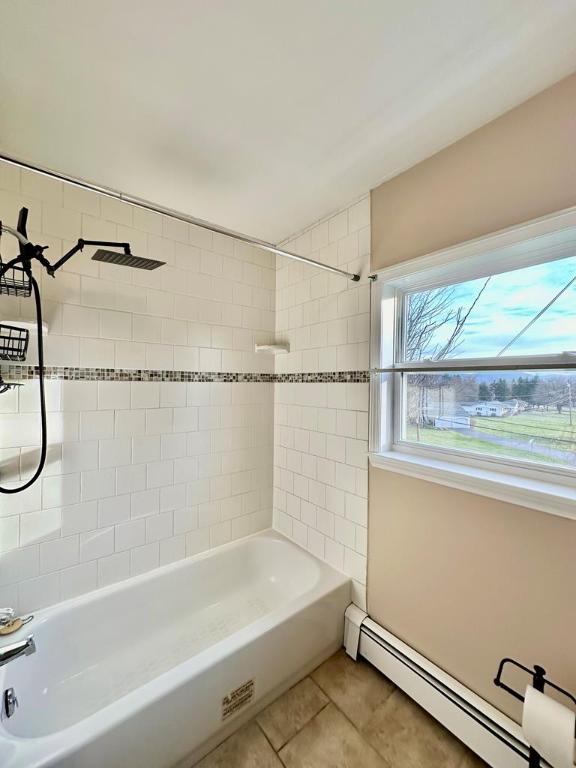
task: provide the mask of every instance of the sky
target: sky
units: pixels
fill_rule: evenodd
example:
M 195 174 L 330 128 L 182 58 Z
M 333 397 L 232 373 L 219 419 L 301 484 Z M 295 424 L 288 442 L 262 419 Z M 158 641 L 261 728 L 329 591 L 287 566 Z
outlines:
M 493 276 L 467 321 L 460 339 L 460 346 L 449 357 L 458 358 L 496 356 L 514 337 L 576 274 L 576 256 Z M 567 351 L 576 351 L 576 282 L 504 353 L 504 355 L 551 354 Z M 485 282 L 484 278 L 454 285 L 453 308 L 461 307 L 467 311 Z M 430 344 L 431 348 L 442 343 L 454 326 L 448 325 L 439 330 Z

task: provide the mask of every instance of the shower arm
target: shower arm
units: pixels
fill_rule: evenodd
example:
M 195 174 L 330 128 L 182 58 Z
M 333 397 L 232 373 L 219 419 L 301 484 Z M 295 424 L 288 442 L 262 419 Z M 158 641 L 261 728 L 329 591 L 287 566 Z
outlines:
M 31 261 L 37 259 L 51 277 L 55 277 L 55 272 L 59 269 L 72 257 L 86 246 L 105 246 L 123 249 L 126 256 L 131 254 L 129 243 L 123 242 L 78 239 L 77 243 L 53 265 L 43 256 L 43 251 L 49 247 L 32 244 L 21 230 L 25 231 L 28 210 L 24 208 L 20 211 L 18 230 L 0 222 L 0 234 L 5 231 L 17 238 L 20 244 L 20 255 L 11 260 L 5 264 L 0 264 L 0 279 L 10 269 L 21 263 L 27 274 L 31 273 Z

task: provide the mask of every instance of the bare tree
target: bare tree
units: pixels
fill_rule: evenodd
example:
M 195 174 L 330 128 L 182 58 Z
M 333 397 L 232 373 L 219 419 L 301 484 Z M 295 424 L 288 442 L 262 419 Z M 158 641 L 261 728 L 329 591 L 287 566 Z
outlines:
M 439 360 L 447 358 L 457 350 L 461 343 L 461 336 L 468 319 L 490 281 L 488 277 L 467 309 L 462 306 L 455 306 L 455 287 L 447 287 L 413 294 L 408 301 L 405 346 L 406 360 L 428 359 Z M 444 342 L 430 346 L 437 331 L 444 327 L 448 328 L 449 334 Z
M 560 413 L 562 413 L 563 408 L 569 406 L 569 393 L 572 394 L 569 387 L 570 383 L 570 377 L 566 375 L 559 374 L 555 375 L 549 375 L 540 377 L 536 383 L 533 396 L 530 402 L 534 405 L 543 407 L 547 410 L 556 410 Z
M 454 354 L 462 343 L 462 335 L 467 321 L 490 281 L 490 276 L 485 281 L 468 307 L 455 305 L 456 291 L 454 287 L 446 287 L 428 291 L 424 291 L 411 295 L 407 305 L 405 348 L 405 356 L 407 360 L 443 360 Z M 419 438 L 419 429 L 429 418 L 429 394 L 432 389 L 438 390 L 436 400 L 441 416 L 444 403 L 443 388 L 449 384 L 450 378 L 443 374 L 411 374 L 411 382 L 417 387 L 409 405 L 409 416 L 411 421 L 416 424 Z M 441 329 L 446 329 L 446 338 L 441 342 L 433 344 L 434 338 Z

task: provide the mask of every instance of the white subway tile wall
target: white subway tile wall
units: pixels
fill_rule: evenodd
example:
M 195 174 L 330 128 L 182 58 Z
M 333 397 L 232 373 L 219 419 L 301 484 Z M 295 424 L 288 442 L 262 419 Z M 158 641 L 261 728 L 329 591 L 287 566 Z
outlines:
M 273 383 L 182 383 L 48 380 L 47 387 L 49 446 L 46 467 L 41 480 L 24 493 L 0 497 L 0 602 L 27 612 L 114 582 L 272 525 Z M 254 353 L 254 343 L 269 343 L 274 337 L 275 263 L 270 255 L 184 223 L 0 162 L 0 220 L 15 225 L 20 207 L 29 207 L 28 234 L 33 241 L 51 246 L 46 254 L 54 262 L 80 237 L 130 241 L 135 254 L 167 262 L 154 273 L 91 262 L 92 247 L 77 255 L 53 278 L 41 274 L 44 317 L 50 329 L 45 341 L 45 365 L 201 371 L 273 372 L 273 359 Z M 39 452 L 38 381 L 33 379 L 20 388 L 0 396 L 0 483 L 18 485 L 36 468 Z M 0 296 L 0 320 L 33 318 L 33 300 Z M 4 259 L 17 254 L 15 239 L 3 235 L 0 250 Z M 36 346 L 32 339 L 26 364 L 36 365 Z
M 275 383 L 274 524 L 277 529 L 322 559 L 350 575 L 354 581 L 354 601 L 361 606 L 365 606 L 367 524 L 368 384 L 318 383 Z M 369 298 L 370 209 L 368 195 L 336 215 L 322 221 L 284 244 L 287 249 L 348 271 L 361 274 L 361 282 L 355 283 L 336 275 L 281 258 L 277 259 L 276 294 L 276 340 L 290 343 L 290 353 L 276 357 L 276 372 L 283 373 L 368 370 Z
M 0 602 L 28 612 L 269 527 L 272 507 L 273 383 L 133 383 L 48 380 L 50 445 L 43 479 L 21 494 L 0 497 Z M 38 387 L 36 380 L 0 398 L 0 454 L 2 483 L 20 484 L 37 462 L 38 413 L 26 413 L 24 391 Z
M 365 603 L 367 491 L 367 384 L 207 383 L 48 380 L 47 385 L 49 444 L 46 468 L 41 481 L 22 494 L 0 497 L 0 601 L 25 613 L 107 585 L 270 526 L 274 526 L 302 546 L 354 578 L 356 603 Z M 366 279 L 369 262 L 369 197 L 285 242 L 288 249 L 363 276 L 360 284 L 269 254 L 187 224 L 0 162 L 0 219 L 15 224 L 21 206 L 29 207 L 29 238 L 51 247 L 47 254 L 53 262 L 79 238 L 130 241 L 135 254 L 164 261 L 167 265 L 151 273 L 91 261 L 92 247 L 75 256 L 54 279 L 41 274 L 44 317 L 50 329 L 45 341 L 45 365 L 222 372 L 274 372 L 274 357 L 254 354 L 254 343 L 289 342 L 291 353 L 276 357 L 276 373 L 356 371 L 368 368 L 369 287 Z M 35 468 L 39 455 L 38 382 L 34 380 L 0 397 L 0 482 L 19 485 Z M 0 320 L 33 318 L 32 300 L 0 296 Z M 16 254 L 16 242 L 4 235 L 0 247 L 4 260 Z M 36 364 L 35 342 L 32 337 L 27 364 Z

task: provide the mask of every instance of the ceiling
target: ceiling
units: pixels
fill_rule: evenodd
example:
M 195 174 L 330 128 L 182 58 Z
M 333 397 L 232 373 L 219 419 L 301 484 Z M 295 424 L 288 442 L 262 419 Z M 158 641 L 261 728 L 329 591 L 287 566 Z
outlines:
M 453 0 L 197 0 L 3 0 L 0 29 L 0 152 L 110 187 L 261 238 L 278 241 L 327 214 L 521 102 L 576 69 L 576 0 L 483 0 L 479 3 Z

